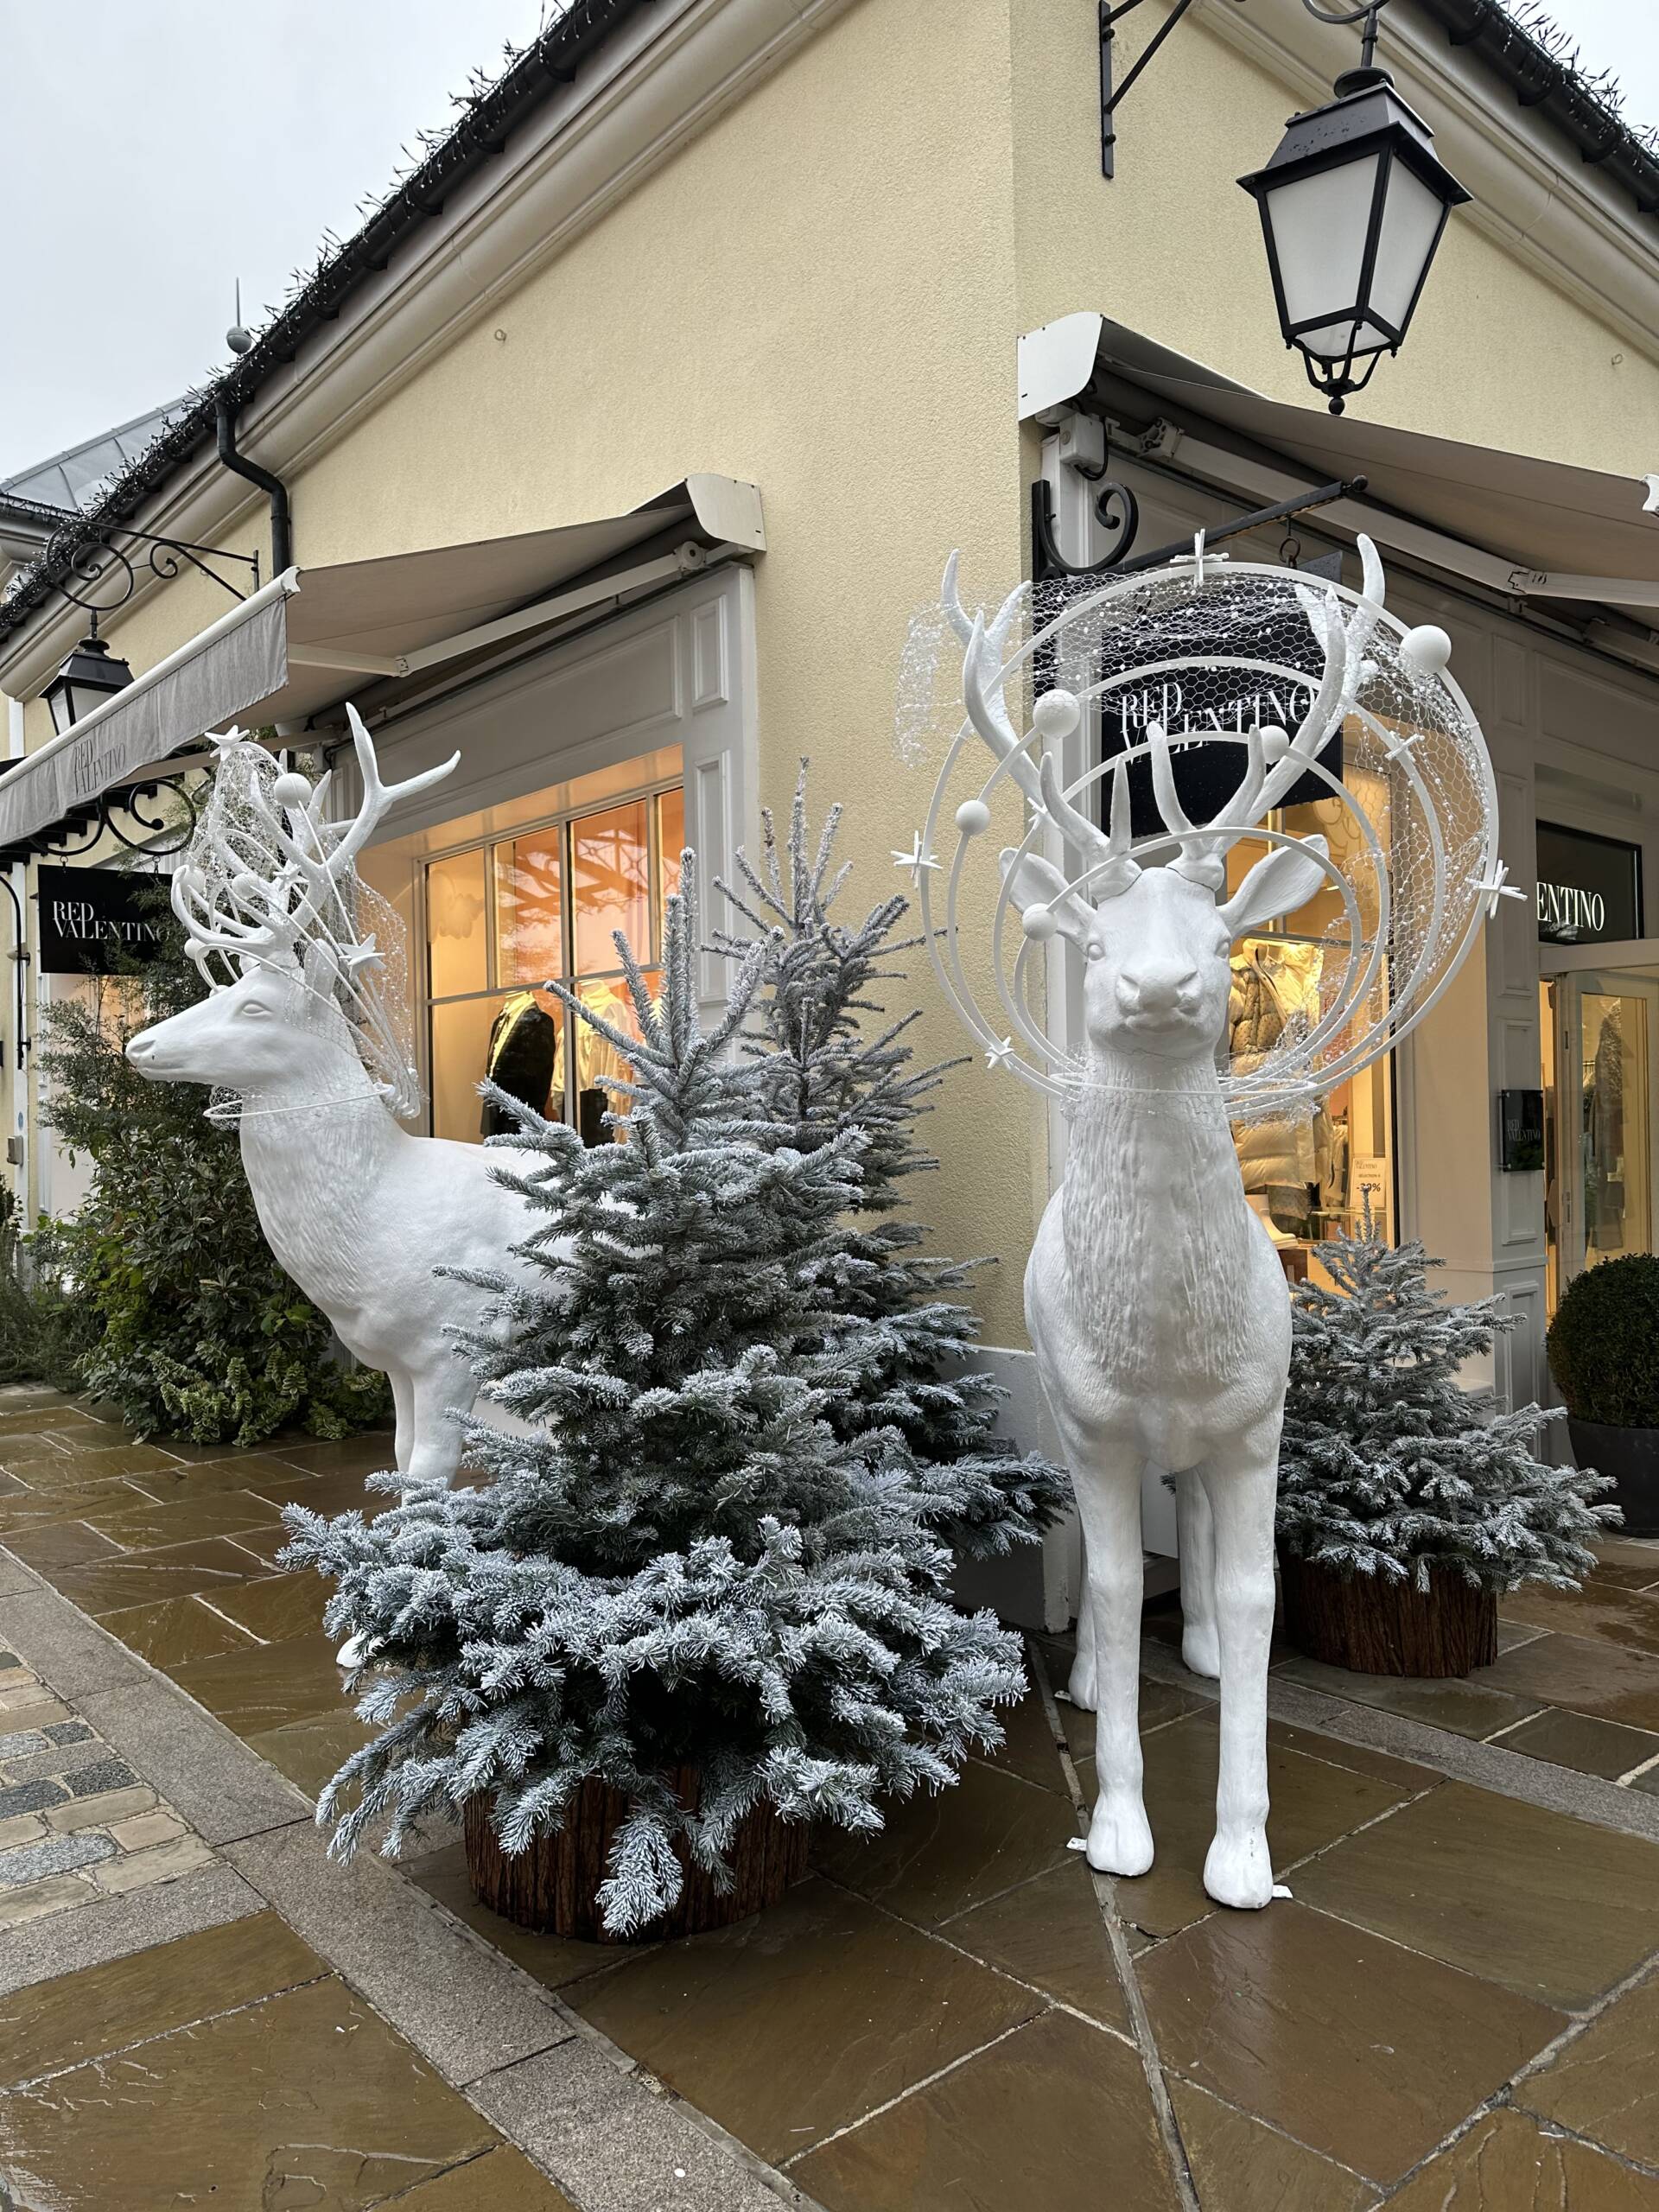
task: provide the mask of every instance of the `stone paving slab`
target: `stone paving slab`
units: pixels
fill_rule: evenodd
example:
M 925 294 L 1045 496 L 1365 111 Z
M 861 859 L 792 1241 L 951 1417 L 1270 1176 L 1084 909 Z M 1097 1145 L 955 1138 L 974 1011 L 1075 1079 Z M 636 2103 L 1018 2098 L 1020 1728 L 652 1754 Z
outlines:
M 122 1747 L 205 1840 L 215 1846 L 309 1818 L 310 1808 L 292 1785 L 168 1683 L 148 1675 L 138 1685 L 91 1694 L 81 1701 L 87 1716 L 108 1739 Z
M 470 2089 L 473 2102 L 550 2172 L 588 2212 L 777 2212 L 778 2203 L 810 2204 L 779 2177 L 764 2177 L 738 2145 L 721 2144 L 676 2100 L 620 2067 L 601 2046 L 582 2037 L 483 2078 Z
M 41 1982 L 81 1972 L 264 1910 L 264 1900 L 233 1869 L 216 1861 L 172 1882 L 111 1897 L 9 1931 L 0 1942 L 0 1998 Z
M 308 1823 L 241 1840 L 226 1847 L 226 1857 L 289 1923 L 372 2001 L 449 2081 L 460 2086 L 568 2038 L 575 2031 L 570 2020 L 542 1988 L 366 1850 L 346 1866 L 329 1859 L 323 1837 Z

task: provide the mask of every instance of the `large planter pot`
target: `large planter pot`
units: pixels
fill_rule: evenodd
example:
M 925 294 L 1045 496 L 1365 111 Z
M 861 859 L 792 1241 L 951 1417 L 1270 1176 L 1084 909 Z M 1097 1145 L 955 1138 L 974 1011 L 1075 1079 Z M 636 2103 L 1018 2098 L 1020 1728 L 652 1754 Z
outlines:
M 1611 1497 L 1624 1514 L 1624 1534 L 1637 1536 L 1659 1535 L 1659 1428 L 1624 1427 L 1588 1421 L 1569 1415 L 1568 1430 L 1577 1465 L 1614 1477 L 1617 1487 Z
M 1461 1676 L 1497 1657 L 1496 1592 L 1473 1587 L 1459 1573 L 1431 1569 L 1430 1588 L 1421 1594 L 1408 1581 L 1385 1581 L 1376 1576 L 1349 1575 L 1281 1553 L 1285 1634 L 1299 1650 L 1325 1663 L 1357 1672 L 1430 1678 Z
M 474 1893 L 489 1908 L 522 1926 L 578 1940 L 655 1942 L 725 1926 L 776 1902 L 807 1870 L 810 1830 L 805 1823 L 781 1821 L 769 1803 L 755 1807 L 741 1823 L 728 1857 L 734 1875 L 733 1890 L 722 1896 L 708 1873 L 690 1863 L 681 1845 L 675 1846 L 685 1878 L 674 1910 L 628 1938 L 613 1937 L 602 1928 L 596 1897 L 613 1835 L 628 1814 L 626 1796 L 591 1780 L 582 1788 L 563 1830 L 538 1839 L 522 1854 L 508 1856 L 492 1827 L 489 1799 L 475 1796 L 464 1807 L 464 1839 Z M 684 1767 L 673 1777 L 683 1803 L 695 1808 L 700 1784 L 696 1770 Z

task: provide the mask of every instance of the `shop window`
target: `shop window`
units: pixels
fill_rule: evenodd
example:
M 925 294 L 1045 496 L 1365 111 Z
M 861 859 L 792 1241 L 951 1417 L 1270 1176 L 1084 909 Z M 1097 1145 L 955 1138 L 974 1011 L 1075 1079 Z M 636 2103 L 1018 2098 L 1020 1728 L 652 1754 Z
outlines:
M 1344 1081 L 1318 1103 L 1236 1125 L 1234 1133 L 1248 1199 L 1266 1223 L 1291 1280 L 1330 1282 L 1313 1249 L 1340 1230 L 1357 1231 L 1367 1197 L 1377 1231 L 1395 1242 L 1393 1063 L 1389 1054 Z M 1327 883 L 1306 906 L 1234 946 L 1226 1048 L 1233 1074 L 1247 1074 L 1260 1067 L 1292 1036 L 1311 1033 L 1338 996 L 1348 957 L 1348 922 L 1340 893 Z M 1297 836 L 1321 833 L 1356 893 L 1362 926 L 1369 933 L 1376 925 L 1373 872 L 1361 861 L 1363 835 L 1344 802 L 1334 796 L 1283 809 L 1271 818 L 1271 827 Z M 1385 776 L 1361 764 L 1351 739 L 1343 779 L 1387 853 L 1389 839 L 1389 788 Z M 1229 893 L 1270 848 L 1266 839 L 1245 839 L 1228 855 Z
M 677 784 L 645 791 L 614 804 L 582 809 L 425 861 L 426 1010 L 433 1135 L 469 1141 L 511 1126 L 507 1116 L 479 1100 L 476 1086 L 485 1075 L 538 1110 L 575 1126 L 590 1144 L 608 1138 L 602 1118 L 613 1103 L 602 1079 L 626 1072 L 621 1052 L 572 1016 L 544 984 L 562 981 L 625 1034 L 639 1034 L 615 942 L 618 931 L 647 964 L 659 958 L 664 902 L 677 887 L 683 830 L 683 792 Z

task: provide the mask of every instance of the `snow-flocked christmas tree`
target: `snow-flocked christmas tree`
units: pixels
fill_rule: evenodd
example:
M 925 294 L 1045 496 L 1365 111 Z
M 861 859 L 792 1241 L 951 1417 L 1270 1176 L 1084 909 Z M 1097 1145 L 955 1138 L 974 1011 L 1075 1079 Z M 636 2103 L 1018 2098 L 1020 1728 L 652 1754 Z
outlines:
M 1596 1472 L 1548 1465 L 1535 1456 L 1539 1427 L 1558 1415 L 1532 1404 L 1505 1414 L 1456 1380 L 1465 1361 L 1490 1353 L 1496 1338 L 1516 1325 L 1501 1297 L 1452 1306 L 1428 1286 L 1427 1269 L 1439 1265 L 1416 1241 L 1393 1249 L 1378 1236 L 1367 1197 L 1358 1236 L 1342 1234 L 1317 1250 L 1337 1289 L 1306 1282 L 1294 1291 L 1293 1349 L 1281 1454 L 1277 1533 L 1286 1552 L 1325 1567 L 1427 1588 L 1431 1568 L 1452 1569 L 1471 1584 L 1501 1592 L 1528 1580 L 1570 1587 L 1595 1564 L 1587 1545 L 1618 1519 L 1617 1508 L 1590 1503 L 1611 1484 Z
M 494 1479 L 490 1488 L 414 1487 L 373 1523 L 290 1510 L 291 1559 L 335 1580 L 327 1625 L 365 1634 L 377 1671 L 359 1708 L 382 1732 L 349 1760 L 319 1805 L 346 1852 L 381 1817 L 394 1853 L 425 1815 L 486 1797 L 508 1852 L 562 1826 L 590 1777 L 629 1800 L 598 1895 L 608 1933 L 638 1932 L 674 1905 L 683 1879 L 676 1847 L 718 1878 L 743 1817 L 765 1802 L 785 1819 L 879 1827 L 880 1800 L 950 1783 L 971 1744 L 1000 1740 L 994 1709 L 1024 1689 L 1016 1637 L 949 1602 L 950 1554 L 929 1523 L 906 1450 L 847 1417 L 873 1366 L 888 1358 L 886 1333 L 843 1298 L 842 1215 L 858 1204 L 865 1135 L 850 1129 L 804 1151 L 780 1142 L 765 1098 L 770 1070 L 727 1050 L 749 1014 L 766 952 L 751 953 L 721 1023 L 699 1033 L 694 860 L 684 855 L 682 894 L 668 905 L 661 1001 L 619 938 L 641 1043 L 565 995 L 566 1003 L 631 1063 L 624 1141 L 586 1148 L 575 1130 L 516 1108 L 520 1134 L 497 1141 L 501 1168 L 541 1217 L 528 1244 L 541 1278 L 527 1289 L 494 1282 L 509 1341 L 480 1334 L 467 1345 L 489 1397 L 535 1430 L 521 1437 L 471 1421 L 468 1452 Z M 690 1767 L 701 1779 L 695 1808 L 683 1802 L 673 1777 Z
M 909 903 L 896 893 L 878 903 L 861 922 L 840 924 L 830 912 L 851 869 L 833 861 L 841 808 L 832 807 L 815 844 L 807 823 L 807 764 L 803 762 L 783 850 L 770 809 L 762 810 L 763 843 L 759 867 L 738 852 L 739 887 L 716 884 L 747 929 L 715 932 L 715 943 L 739 962 L 760 951 L 764 965 L 747 1045 L 761 1078 L 760 1095 L 785 1144 L 805 1154 L 855 1133 L 861 1140 L 860 1192 L 839 1232 L 840 1307 L 863 1322 L 862 1363 L 851 1390 L 829 1411 L 837 1433 L 849 1442 L 883 1432 L 910 1452 L 913 1480 L 932 1500 L 926 1517 L 958 1554 L 983 1558 L 1035 1539 L 1071 1503 L 1070 1477 L 1039 1454 L 1022 1454 L 994 1434 L 1003 1390 L 973 1364 L 980 1325 L 972 1309 L 947 1294 L 967 1286 L 972 1265 L 923 1255 L 924 1230 L 906 1216 L 906 1180 L 938 1166 L 918 1141 L 916 1122 L 930 1108 L 948 1067 L 917 1067 L 907 1037 L 918 1011 L 890 1019 L 874 993 L 904 976 L 894 963 L 909 947 L 897 937 Z

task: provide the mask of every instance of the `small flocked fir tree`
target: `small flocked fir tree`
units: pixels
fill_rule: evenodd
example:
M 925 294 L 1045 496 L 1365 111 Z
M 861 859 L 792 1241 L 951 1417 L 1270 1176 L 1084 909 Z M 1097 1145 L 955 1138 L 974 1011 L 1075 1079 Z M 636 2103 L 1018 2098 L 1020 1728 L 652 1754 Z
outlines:
M 1294 1294 L 1294 1340 L 1280 1463 L 1278 1535 L 1286 1552 L 1324 1567 L 1427 1590 L 1431 1569 L 1446 1569 L 1479 1588 L 1503 1592 L 1528 1580 L 1570 1587 L 1595 1563 L 1587 1545 L 1618 1518 L 1617 1508 L 1590 1502 L 1611 1486 L 1606 1477 L 1541 1462 L 1534 1454 L 1539 1427 L 1557 1415 L 1531 1404 L 1506 1414 L 1458 1384 L 1459 1370 L 1515 1325 L 1501 1298 L 1451 1306 L 1427 1285 L 1427 1268 L 1438 1265 L 1415 1241 L 1394 1249 L 1377 1234 L 1367 1195 L 1359 1233 L 1320 1244 L 1317 1255 L 1338 1287 L 1304 1283 Z
M 661 1002 L 618 937 L 642 1044 L 565 998 L 632 1066 L 622 1141 L 585 1148 L 576 1131 L 516 1108 L 520 1134 L 497 1141 L 502 1170 L 541 1217 L 527 1246 L 540 1274 L 529 1288 L 493 1281 L 512 1341 L 481 1333 L 468 1346 L 488 1395 L 536 1431 L 521 1438 L 472 1421 L 468 1449 L 493 1480 L 488 1488 L 416 1487 L 373 1523 L 290 1510 L 291 1558 L 335 1579 L 328 1627 L 365 1633 L 378 1672 L 361 1709 L 383 1732 L 350 1759 L 319 1807 L 346 1851 L 383 1815 L 394 1853 L 424 1814 L 486 1797 L 508 1853 L 563 1826 L 590 1777 L 628 1799 L 598 1895 L 608 1933 L 634 1934 L 673 1907 L 683 1883 L 679 1852 L 720 1880 L 743 1817 L 763 1802 L 785 1820 L 879 1827 L 880 1800 L 950 1783 L 970 1745 L 1000 1739 L 993 1709 L 1023 1689 L 1018 1641 L 988 1614 L 965 1615 L 949 1602 L 950 1555 L 927 1524 L 906 1455 L 845 1421 L 846 1408 L 886 1344 L 880 1330 L 841 1302 L 841 1216 L 858 1200 L 863 1137 L 849 1131 L 804 1152 L 779 1142 L 764 1101 L 767 1065 L 734 1059 L 728 1048 L 749 1011 L 763 955 L 751 955 L 721 1024 L 699 1034 L 693 856 L 685 855 L 683 893 L 668 906 Z M 690 1767 L 701 1778 L 694 1808 L 676 1789 L 676 1771 Z
M 916 1126 L 942 1082 L 947 1065 L 917 1067 L 907 1036 L 918 1011 L 889 1019 L 875 993 L 904 976 L 894 963 L 910 946 L 897 938 L 909 904 L 897 894 L 880 901 L 861 922 L 838 923 L 830 912 L 850 870 L 832 858 L 842 809 L 832 807 L 815 845 L 806 821 L 807 763 L 802 763 L 784 850 L 766 809 L 759 868 L 739 851 L 740 886 L 717 885 L 747 930 L 715 932 L 715 944 L 738 960 L 760 950 L 764 963 L 748 1046 L 762 1076 L 760 1094 L 785 1144 L 807 1153 L 855 1133 L 862 1141 L 861 1187 L 839 1236 L 842 1306 L 866 1323 L 864 1366 L 830 1417 L 847 1440 L 887 1433 L 908 1452 L 914 1480 L 929 1495 L 928 1519 L 959 1554 L 985 1557 L 1036 1539 L 1071 1501 L 1069 1477 L 1039 1454 L 1023 1455 L 994 1434 L 1002 1389 L 974 1365 L 980 1324 L 971 1309 L 950 1294 L 967 1286 L 971 1266 L 923 1254 L 924 1230 L 906 1215 L 907 1179 L 938 1167 L 918 1141 Z

